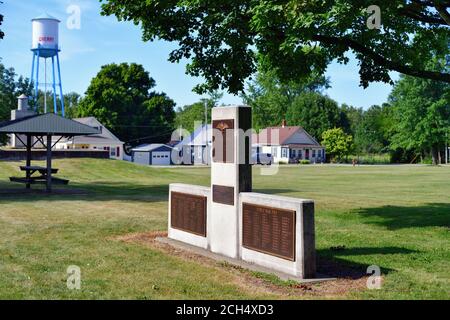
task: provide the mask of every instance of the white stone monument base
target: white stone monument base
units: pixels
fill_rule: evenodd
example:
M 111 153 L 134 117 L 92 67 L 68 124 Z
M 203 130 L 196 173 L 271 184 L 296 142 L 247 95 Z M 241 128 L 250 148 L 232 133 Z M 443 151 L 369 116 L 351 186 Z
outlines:
M 205 187 L 193 185 L 181 184 L 170 184 L 169 189 L 169 194 L 168 235 L 169 238 L 196 246 L 205 249 L 209 249 L 209 244 L 208 237 L 205 237 L 181 230 L 172 228 L 171 217 L 171 196 L 172 192 L 176 192 L 199 196 L 207 197 L 207 215 L 206 219 L 207 229 L 207 236 L 209 233 L 209 229 L 208 225 L 209 221 L 210 199 L 211 192 L 209 187 Z
M 262 194 L 258 193 L 241 193 L 239 205 L 240 210 L 239 214 L 240 228 L 239 234 L 240 236 L 240 256 L 242 260 L 298 277 L 303 278 L 313 278 L 316 272 L 315 268 L 316 264 L 315 259 L 314 214 L 314 210 L 311 212 L 305 212 L 305 205 L 315 205 L 312 200 L 299 199 L 295 198 Z M 242 229 L 243 211 L 243 203 L 251 204 L 295 211 L 296 213 L 295 258 L 294 262 L 289 260 L 243 247 L 243 233 Z

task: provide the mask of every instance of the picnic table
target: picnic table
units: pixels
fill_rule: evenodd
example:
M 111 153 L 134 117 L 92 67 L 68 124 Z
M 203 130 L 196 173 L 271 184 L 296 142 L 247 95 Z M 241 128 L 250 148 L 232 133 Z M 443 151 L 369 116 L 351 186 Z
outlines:
M 34 166 L 20 166 L 20 170 L 26 172 L 26 177 L 10 177 L 10 181 L 13 182 L 26 184 L 28 189 L 31 184 L 46 184 L 48 179 L 48 172 L 46 167 Z M 59 184 L 66 185 L 69 183 L 69 180 L 58 178 L 51 176 L 51 182 L 55 184 Z M 52 175 L 58 173 L 59 170 L 55 168 L 50 169 Z M 39 173 L 39 175 L 34 175 L 35 173 Z

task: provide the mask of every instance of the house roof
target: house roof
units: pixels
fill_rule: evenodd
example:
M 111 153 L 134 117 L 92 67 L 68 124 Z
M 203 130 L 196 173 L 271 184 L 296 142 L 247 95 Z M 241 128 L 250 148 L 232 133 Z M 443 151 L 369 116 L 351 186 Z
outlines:
M 194 131 L 194 132 L 182 140 L 181 144 L 184 145 L 207 145 L 211 143 L 212 139 L 212 132 L 211 128 L 212 128 L 210 124 L 206 125 L 202 125 L 197 127 Z
M 34 115 L 6 122 L 0 123 L 0 133 L 28 134 L 35 135 L 46 135 L 69 136 L 74 136 L 98 134 L 99 130 L 90 126 L 65 118 L 53 113 L 47 113 L 45 114 Z
M 145 144 L 143 145 L 142 145 L 132 149 L 133 152 L 149 152 L 158 149 L 162 147 L 166 147 L 172 149 L 174 148 L 170 146 L 165 144 Z
M 83 118 L 76 118 L 72 120 L 82 124 L 98 129 L 100 131 L 94 135 L 84 136 L 80 136 L 76 138 L 75 142 L 78 144 L 123 144 L 123 142 L 119 139 L 110 131 L 94 117 L 87 117 Z M 70 142 L 66 139 L 62 139 L 60 143 Z
M 252 138 L 253 144 L 272 145 L 300 145 L 317 146 L 321 145 L 305 130 L 300 126 L 282 126 L 280 127 L 272 127 L 266 128 L 260 131 L 259 134 L 253 134 Z M 307 137 L 309 143 L 305 143 L 305 141 L 295 141 L 294 137 L 296 133 L 303 134 Z

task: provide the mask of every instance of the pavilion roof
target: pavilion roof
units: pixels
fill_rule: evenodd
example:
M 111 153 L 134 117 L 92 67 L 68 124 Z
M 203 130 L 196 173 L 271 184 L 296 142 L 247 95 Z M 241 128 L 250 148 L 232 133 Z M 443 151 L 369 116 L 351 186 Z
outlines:
M 19 134 L 28 134 L 40 136 L 45 135 L 70 136 L 74 136 L 98 134 L 100 133 L 98 129 L 89 126 L 70 119 L 65 118 L 53 113 L 35 115 L 0 123 L 0 133 Z

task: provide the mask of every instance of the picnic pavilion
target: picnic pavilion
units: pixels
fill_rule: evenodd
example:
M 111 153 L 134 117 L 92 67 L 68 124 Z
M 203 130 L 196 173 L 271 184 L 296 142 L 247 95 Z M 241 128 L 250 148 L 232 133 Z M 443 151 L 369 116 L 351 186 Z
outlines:
M 25 177 L 11 177 L 9 181 L 13 182 L 25 184 L 27 189 L 30 189 L 32 184 L 45 184 L 47 193 L 52 191 L 52 184 L 68 184 L 68 180 L 57 178 L 52 176 L 58 172 L 58 169 L 52 167 L 52 150 L 58 141 L 52 144 L 52 137 L 67 138 L 71 138 L 77 136 L 93 135 L 99 133 L 98 129 L 65 118 L 53 113 L 47 113 L 22 118 L 15 120 L 0 123 L 0 134 L 14 134 L 26 148 L 26 165 L 19 167 L 21 171 L 25 172 Z M 38 145 L 46 149 L 46 167 L 31 166 L 32 156 L 32 149 Z

